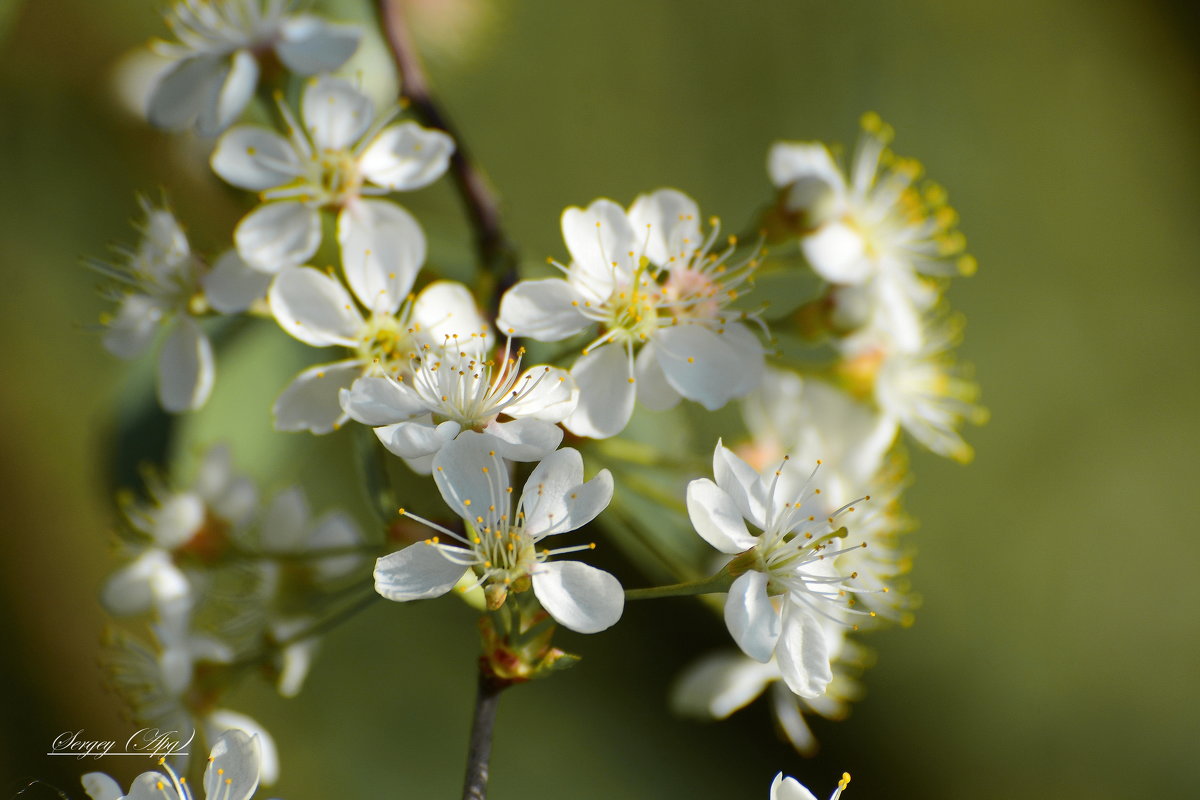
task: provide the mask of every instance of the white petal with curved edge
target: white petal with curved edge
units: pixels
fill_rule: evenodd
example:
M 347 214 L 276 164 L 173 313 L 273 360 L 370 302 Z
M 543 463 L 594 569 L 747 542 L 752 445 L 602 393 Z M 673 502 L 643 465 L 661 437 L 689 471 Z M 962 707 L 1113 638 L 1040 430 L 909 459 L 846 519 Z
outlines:
M 798 700 L 785 683 L 780 682 L 771 687 L 770 698 L 773 712 L 777 722 L 795 749 L 803 755 L 808 756 L 815 755 L 817 743 L 815 736 L 805 721 L 804 716 L 798 704 Z M 778 677 L 777 667 L 774 674 Z
M 442 131 L 425 128 L 413 122 L 404 122 L 384 129 L 365 150 L 359 160 L 360 169 L 368 180 L 394 191 L 412 191 L 431 184 L 445 173 L 455 147 L 453 139 Z
M 304 491 L 297 486 L 279 492 L 272 498 L 260 527 L 260 547 L 266 552 L 292 552 L 304 548 L 306 544 L 306 530 L 310 516 L 310 508 Z
M 693 717 L 723 719 L 747 705 L 760 695 L 771 681 L 778 678 L 778 673 L 773 664 L 760 664 L 739 653 L 723 652 L 709 655 L 688 667 L 672 689 L 670 701 L 672 709 L 681 714 Z
M 272 282 L 268 295 L 269 305 L 276 320 L 290 335 L 308 344 L 319 347 L 334 345 L 353 347 L 364 324 L 362 317 L 354 301 L 336 278 L 311 267 L 285 267 Z
M 340 406 L 339 399 L 340 390 L 349 386 L 363 372 L 363 363 L 356 359 L 312 367 L 300 373 L 278 398 L 273 407 L 276 431 L 297 431 L 306 430 L 316 434 L 328 433 L 339 427 L 347 418 Z
M 844 191 L 844 179 L 827 147 L 822 143 L 776 142 L 771 146 L 768 156 L 768 173 L 773 184 L 778 188 L 783 188 L 803 178 L 814 177 L 839 188 L 839 191 Z
M 348 204 L 338 215 L 338 238 L 341 250 L 343 269 L 350 286 L 363 305 L 372 310 L 394 314 L 408 294 L 426 256 L 426 240 L 422 229 L 413 216 L 396 204 L 385 200 L 365 200 Z
M 252 125 L 241 125 L 226 131 L 219 139 L 210 159 L 210 164 L 215 173 L 228 183 L 236 187 L 256 192 L 286 184 L 303 173 L 304 169 L 288 140 L 269 129 Z
M 618 580 L 609 573 L 576 561 L 559 561 L 540 564 L 533 573 L 533 589 L 538 600 L 549 614 L 560 624 L 579 633 L 597 633 L 610 627 L 618 621 L 623 611 L 624 592 Z
M 574 410 L 578 400 L 578 389 L 569 372 L 556 367 L 538 366 L 529 369 L 519 378 L 513 391 L 520 393 L 518 401 L 505 405 L 502 413 L 515 418 L 526 417 L 557 423 L 564 419 Z
M 390 425 L 408 420 L 427 412 L 418 395 L 404 384 L 385 377 L 362 377 L 355 381 L 350 388 L 342 391 L 339 398 L 343 410 L 354 420 L 372 427 Z
M 465 285 L 453 281 L 439 280 L 428 285 L 419 294 L 413 304 L 412 319 L 423 340 L 438 346 L 450 341 L 464 352 L 482 353 L 491 347 L 493 339 L 491 328 L 480 313 L 471 292 Z
M 361 532 L 352 517 L 344 511 L 330 511 L 317 519 L 310 531 L 307 544 L 311 552 L 353 547 L 362 541 Z M 318 581 L 331 581 L 352 572 L 363 561 L 362 557 L 353 553 L 347 553 L 340 555 L 331 555 L 315 559 L 312 563 Z
M 165 314 L 165 310 L 159 301 L 145 294 L 130 294 L 123 297 L 115 314 L 106 321 L 106 329 L 103 336 L 103 345 L 111 354 L 124 359 L 133 359 L 144 353 L 153 339 L 158 327 Z
M 207 740 L 214 741 L 225 731 L 233 729 L 244 731 L 257 741 L 259 756 L 259 778 L 262 785 L 272 785 L 279 777 L 279 763 L 278 752 L 273 738 L 261 724 L 249 716 L 226 709 L 215 709 L 203 719 Z
M 497 327 L 503 333 L 515 336 L 527 337 L 546 342 L 558 341 L 579 332 L 591 324 L 590 320 L 577 310 L 583 299 L 571 284 L 561 279 L 521 280 L 505 293 L 501 300 L 499 316 Z
M 795 602 L 785 602 L 783 629 L 776 648 L 776 657 L 784 680 L 793 693 L 802 698 L 814 698 L 823 695 L 832 677 L 826 636 L 814 614 Z
M 445 548 L 458 552 L 450 554 L 457 560 L 452 561 L 440 552 L 443 546 L 422 542 L 418 542 L 401 550 L 378 559 L 373 573 L 376 591 L 386 599 L 402 602 L 437 597 L 449 592 L 466 571 L 467 565 L 459 562 L 459 558 L 467 558 L 470 554 L 459 548 Z
M 291 698 L 299 695 L 320 645 L 320 640 L 316 637 L 293 642 L 283 647 L 279 657 L 281 664 L 276 684 L 277 690 L 282 697 Z
M 146 772 L 137 776 L 131 784 L 130 790 L 125 800 L 185 800 L 180 798 L 172 783 L 162 772 Z
M 541 459 L 554 451 L 561 442 L 564 433 L 556 424 L 531 418 L 523 418 L 501 423 L 493 421 L 485 427 L 484 433 L 493 437 L 496 441 L 495 448 L 502 457 L 514 461 L 526 462 Z
M 251 268 L 241 259 L 236 250 L 229 250 L 219 257 L 211 270 L 204 275 L 201 282 L 206 297 L 210 305 L 219 312 L 226 314 L 239 313 L 248 309 L 258 300 L 265 298 L 272 277 L 262 272 Z
M 439 451 L 460 432 L 461 426 L 451 419 L 435 425 L 429 413 L 408 420 L 393 424 L 375 428 L 376 435 L 388 450 L 399 457 L 407 459 L 415 459 L 434 455 Z
M 613 480 L 608 470 L 602 470 L 588 482 L 583 482 L 583 464 L 581 455 L 574 448 L 564 448 L 551 454 L 541 461 L 528 478 L 522 493 L 527 531 L 537 537 L 575 530 L 594 519 L 610 502 L 613 494 Z
M 280 201 L 262 204 L 241 220 L 235 230 L 234 239 L 238 252 L 250 267 L 268 273 L 275 273 L 287 266 L 298 266 L 311 258 L 321 241 L 321 226 L 319 212 L 298 202 Z
M 228 73 L 229 65 L 227 56 L 204 54 L 180 60 L 163 72 L 160 79 L 150 95 L 146 111 L 148 121 L 156 127 L 171 130 L 183 130 L 193 125 L 199 117 L 205 104 L 214 101 Z
M 564 210 L 561 221 L 562 233 L 573 262 L 568 279 L 584 298 L 595 303 L 606 301 L 613 292 L 614 287 L 629 283 L 641 249 L 641 239 L 637 236 L 624 211 L 618 204 L 606 199 L 600 199 L 593 202 L 586 210 L 574 207 Z
M 224 800 L 249 800 L 259 784 L 261 754 L 259 741 L 243 730 L 235 729 L 224 732 L 211 748 L 208 765 L 203 776 L 206 798 L 220 798 Z
M 649 194 L 639 195 L 627 213 L 635 235 L 640 236 L 645 243 L 645 256 L 653 263 L 661 267 L 682 265 L 703 243 L 698 206 L 692 198 L 675 189 L 661 189 Z
M 308 81 L 302 98 L 301 109 L 304 124 L 317 150 L 327 150 L 339 151 L 348 149 L 360 139 L 374 120 L 374 106 L 370 99 L 345 79 L 324 75 Z
M 168 605 L 187 599 L 187 582 L 164 550 L 155 548 L 146 551 L 133 561 L 110 575 L 103 587 L 101 601 L 106 610 L 116 616 L 128 616 L 143 613 L 154 607 L 161 591 L 163 602 Z M 168 570 L 178 574 L 164 581 L 160 576 Z M 178 578 L 183 578 L 182 586 L 178 583 Z
M 182 317 L 168 336 L 159 354 L 157 377 L 157 390 L 162 407 L 172 413 L 197 410 L 203 406 L 211 393 L 215 377 L 215 369 L 211 345 L 207 337 L 195 321 L 187 317 Z
M 757 473 L 753 469 L 727 448 L 719 441 L 714 451 L 713 467 L 715 483 L 733 499 L 743 517 L 761 529 L 765 529 L 766 522 L 767 502 L 766 493 Z
M 494 527 L 495 520 L 508 518 L 511 505 L 507 467 L 496 451 L 494 437 L 464 430 L 457 438 L 445 444 L 434 459 L 434 478 L 445 502 L 461 517 L 477 521 L 478 516 L 484 516 L 483 525 Z
M 687 487 L 686 500 L 689 517 L 698 534 L 720 552 L 733 555 L 741 553 L 755 546 L 758 540 L 748 532 L 741 513 L 733 499 L 712 481 L 705 477 L 690 482 Z
M 785 776 L 780 772 L 772 782 L 770 800 L 818 800 L 815 796 L 805 787 L 793 778 Z
M 774 607 L 767 593 L 768 575 L 757 571 L 750 571 L 741 575 L 733 582 L 726 600 L 724 611 L 725 622 L 734 640 L 746 655 L 762 663 L 769 661 L 780 637 L 781 627 L 780 614 Z
M 657 411 L 668 410 L 678 404 L 682 397 L 667 381 L 657 357 L 657 349 L 653 341 L 644 345 L 635 358 L 635 372 L 638 400 L 647 408 Z
M 259 70 L 257 59 L 247 50 L 241 49 L 234 52 L 228 63 L 228 69 L 220 83 L 213 87 L 216 91 L 202 104 L 196 124 L 196 132 L 203 137 L 212 137 L 224 130 L 238 118 L 253 95 L 258 82 Z
M 570 371 L 580 391 L 577 408 L 564 422 L 565 427 L 574 434 L 594 438 L 605 438 L 618 434 L 623 430 L 632 414 L 636 393 L 631 363 L 622 345 L 606 345 L 598 348 L 579 358 Z
M 86 793 L 93 800 L 120 800 L 124 797 L 124 793 L 118 783 L 112 778 L 106 774 L 97 772 L 83 774 L 81 781 Z
M 837 284 L 857 284 L 867 279 L 873 271 L 873 264 L 865 251 L 865 243 L 861 235 L 847 224 L 840 222 L 833 222 L 823 226 L 813 233 L 801 238 L 801 249 L 815 271 L 829 282 Z
M 718 333 L 700 324 L 684 324 L 667 327 L 658 333 L 656 339 L 657 359 L 667 381 L 680 395 L 699 402 L 711 411 L 722 407 L 746 387 L 752 385 L 754 376 L 761 380 L 764 359 L 760 348 L 757 352 L 750 352 L 731 346 L 729 336 L 733 327 L 731 322 L 725 329 L 725 333 Z
M 275 52 L 288 69 L 303 76 L 335 71 L 351 57 L 358 47 L 362 34 L 358 26 L 332 23 L 310 14 L 301 14 L 287 17 L 280 26 L 279 37 L 275 45 Z

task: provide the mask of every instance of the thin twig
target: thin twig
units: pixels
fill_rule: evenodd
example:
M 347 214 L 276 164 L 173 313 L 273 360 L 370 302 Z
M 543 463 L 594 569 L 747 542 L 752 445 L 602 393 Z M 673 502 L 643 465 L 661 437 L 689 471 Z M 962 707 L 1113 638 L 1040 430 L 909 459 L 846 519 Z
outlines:
M 432 97 L 427 79 L 411 38 L 400 0 L 379 0 L 379 12 L 383 29 L 396 63 L 401 86 L 401 94 L 420 121 L 427 126 L 443 130 L 455 140 L 456 146 L 450 162 L 450 171 L 476 236 L 476 246 L 482 270 L 495 281 L 492 294 L 493 306 L 498 305 L 498 299 L 517 279 L 515 249 L 503 231 L 497 200 L 481 171 L 476 166 L 462 137 Z
M 475 706 L 470 737 L 467 763 L 463 791 L 463 800 L 486 800 L 492 733 L 498 705 L 499 695 L 506 685 L 492 676 L 481 662 Z

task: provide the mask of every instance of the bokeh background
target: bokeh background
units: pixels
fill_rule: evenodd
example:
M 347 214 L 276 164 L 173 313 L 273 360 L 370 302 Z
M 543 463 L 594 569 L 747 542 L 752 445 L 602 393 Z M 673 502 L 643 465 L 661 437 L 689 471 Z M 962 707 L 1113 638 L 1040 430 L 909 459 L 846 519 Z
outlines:
M 907 505 L 921 523 L 913 581 L 924 599 L 914 627 L 871 636 L 879 664 L 865 675 L 868 696 L 844 723 L 814 723 L 824 748 L 807 761 L 779 741 L 761 704 L 711 726 L 672 719 L 663 700 L 670 679 L 700 647 L 721 645 L 724 633 L 688 601 L 632 608 L 612 635 L 569 640 L 586 658 L 577 669 L 503 697 L 493 761 L 493 798 L 761 797 L 780 768 L 827 796 L 842 769 L 853 773 L 852 798 L 1192 797 L 1200 780 L 1200 544 L 1196 510 L 1200 320 L 1197 19 L 1188 6 L 1129 0 L 823 2 L 424 0 L 414 13 L 434 86 L 502 195 L 509 229 L 530 260 L 563 255 L 556 219 L 564 206 L 676 185 L 737 228 L 766 197 L 765 148 L 777 138 L 853 141 L 861 112 L 874 109 L 897 128 L 897 152 L 917 157 L 949 189 L 980 272 L 955 284 L 949 298 L 969 319 L 963 357 L 975 363 L 993 421 L 968 435 L 979 455 L 966 469 L 920 452 Z M 173 143 L 124 112 L 111 86 L 119 56 L 162 30 L 159 0 L 0 1 L 0 460 L 0 791 L 25 797 L 82 796 L 77 775 L 100 767 L 128 780 L 132 764 L 45 758 L 53 735 L 70 729 L 123 738 L 128 728 L 95 663 L 104 619 L 95 597 L 113 562 L 107 468 L 114 417 L 139 385 L 128 366 L 106 355 L 90 325 L 105 306 L 79 259 L 131 238 L 136 192 L 166 190 L 200 248 L 219 250 L 242 207 Z M 286 702 L 250 681 L 235 700 L 277 734 L 284 777 L 268 796 L 457 797 L 473 689 L 475 638 L 468 610 L 448 600 L 410 608 L 381 603 L 333 634 L 303 696 Z M 319 508 L 350 497 L 344 446 L 268 432 L 270 398 L 311 354 L 265 326 L 222 357 L 213 407 L 190 423 L 192 442 L 231 438 L 246 445 L 238 458 L 271 489 L 306 480 Z M 453 196 L 442 186 L 405 199 L 430 229 L 440 258 L 466 251 Z M 344 19 L 367 13 L 357 0 L 331 3 Z

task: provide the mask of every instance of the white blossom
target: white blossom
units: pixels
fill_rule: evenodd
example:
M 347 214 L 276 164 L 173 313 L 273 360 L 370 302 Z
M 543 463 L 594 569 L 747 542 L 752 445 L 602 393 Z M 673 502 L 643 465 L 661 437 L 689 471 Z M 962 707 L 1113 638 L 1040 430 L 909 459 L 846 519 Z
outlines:
M 102 595 L 104 606 L 115 615 L 128 615 L 146 612 L 152 608 L 165 616 L 189 610 L 195 602 L 193 583 L 179 563 L 189 559 L 203 564 L 218 559 L 234 538 L 250 523 L 257 511 L 257 489 L 249 479 L 234 474 L 228 449 L 223 446 L 214 446 L 205 455 L 194 483 L 183 490 L 172 490 L 158 481 L 150 481 L 150 503 L 127 502 L 124 511 L 130 525 L 140 538 L 129 546 L 134 558 L 106 581 Z
M 846 611 L 854 604 L 852 580 L 855 576 L 838 568 L 835 557 L 865 543 L 841 546 L 845 530 L 837 526 L 839 518 L 855 510 L 852 503 L 826 513 L 820 489 L 813 486 L 812 476 L 799 482 L 784 472 L 799 467 L 785 458 L 779 468 L 758 473 L 719 442 L 714 453 L 714 481 L 702 477 L 689 483 L 686 505 L 693 525 L 701 536 L 720 551 L 730 555 L 750 552 L 749 567 L 734 580 L 725 603 L 725 621 L 737 645 L 749 656 L 765 664 L 774 654 L 788 687 L 801 698 L 821 696 L 832 677 L 830 653 L 820 620 Z M 750 534 L 743 519 L 751 522 L 762 533 Z
M 145 219 L 140 227 L 142 236 L 135 250 L 118 250 L 124 261 L 120 266 L 92 260 L 88 265 L 114 281 L 113 297 L 119 303 L 115 313 L 102 315 L 104 347 L 119 358 L 134 359 L 146 351 L 161 327 L 168 330 L 157 361 L 157 392 L 161 406 L 171 413 L 194 411 L 205 405 L 214 384 L 215 370 L 211 342 L 196 319 L 212 308 L 226 314 L 244 310 L 265 293 L 266 281 L 252 275 L 232 251 L 221 258 L 211 269 L 192 253 L 186 234 L 170 210 L 141 201 Z
M 771 788 L 770 800 L 818 800 L 808 789 L 793 778 L 784 776 L 781 771 L 774 779 Z M 849 773 L 843 773 L 836 789 L 830 797 L 830 800 L 837 800 L 848 785 L 851 779 Z
M 279 104 L 289 130 L 286 138 L 262 126 L 243 125 L 230 129 L 219 140 L 210 162 L 219 177 L 237 187 L 259 193 L 263 203 L 239 222 L 234 237 L 238 251 L 251 267 L 270 273 L 308 262 L 322 241 L 320 208 L 339 208 L 337 230 L 346 279 L 359 296 L 373 295 L 387 286 L 374 280 L 380 275 L 393 274 L 392 282 L 410 285 L 425 254 L 425 240 L 419 226 L 409 213 L 391 201 L 366 198 L 423 188 L 446 172 L 455 143 L 447 134 L 409 122 L 389 125 L 393 113 L 376 118 L 373 101 L 345 79 L 323 76 L 309 80 L 301 100 L 302 127 L 283 103 Z
M 420 473 L 429 474 L 433 457 L 443 445 L 465 430 L 476 430 L 492 436 L 497 453 L 510 460 L 531 461 L 545 457 L 560 445 L 563 432 L 555 425 L 570 414 L 579 396 L 572 378 L 566 371 L 543 365 L 520 371 L 523 347 L 513 354 L 507 341 L 503 355 L 495 359 L 457 347 L 454 341 L 440 351 L 430 351 L 415 363 L 410 375 L 359 378 L 349 390 L 341 390 L 342 408 L 355 420 L 373 426 L 381 443 Z
M 203 779 L 206 800 L 249 800 L 257 789 L 262 771 L 262 739 L 237 728 L 223 732 L 212 746 Z M 94 772 L 83 775 L 81 781 L 88 796 L 94 800 L 151 800 L 195 800 L 190 785 L 164 760 L 160 765 L 163 771 L 148 771 L 135 778 L 127 795 L 123 794 L 118 783 L 105 773 Z
M 587 209 L 567 208 L 562 217 L 562 233 L 572 259 L 568 267 L 551 261 L 566 277 L 521 281 L 503 296 L 498 324 L 502 332 L 544 341 L 559 341 L 599 324 L 602 333 L 587 346 L 570 371 L 580 389 L 579 405 L 563 424 L 576 435 L 602 438 L 618 434 L 629 421 L 636 396 L 651 409 L 667 409 L 686 396 L 713 410 L 755 388 L 763 370 L 763 347 L 746 326 L 747 313 L 729 307 L 759 263 L 753 259 L 732 267 L 728 262 L 735 249 L 733 242 L 722 253 L 711 252 L 719 234 L 716 219 L 709 234 L 702 233 L 696 202 L 677 190 L 665 189 L 638 197 L 627 212 L 609 199 L 596 200 Z
M 975 260 L 962 252 L 966 242 L 956 228 L 958 215 L 946 204 L 946 192 L 937 185 L 916 186 L 923 170 L 916 160 L 896 157 L 887 147 L 894 133 L 876 114 L 864 115 L 864 131 L 850 169 L 844 173 L 823 143 L 777 142 L 770 150 L 767 167 L 772 181 L 780 190 L 782 207 L 801 231 L 801 249 L 816 273 L 839 288 L 834 293 L 834 307 L 840 326 L 857 327 L 871 314 L 886 319 L 893 336 L 908 349 L 920 348 L 920 315 L 935 303 L 940 293 L 925 277 L 942 278 L 975 271 Z
M 273 315 L 284 330 L 299 340 L 316 347 L 340 346 L 351 350 L 349 358 L 312 367 L 302 372 L 284 391 L 274 405 L 275 427 L 280 430 L 327 433 L 342 425 L 348 416 L 341 406 L 340 393 L 362 376 L 409 375 L 414 364 L 435 348 L 451 342 L 465 352 L 482 353 L 492 344 L 490 328 L 480 315 L 469 290 L 461 284 L 442 280 L 429 284 L 413 299 L 408 293 L 420 261 L 409 270 L 402 263 L 390 272 L 380 263 L 373 261 L 360 282 L 351 282 L 353 297 L 334 276 L 310 267 L 285 267 L 274 279 L 268 297 Z
M 305 75 L 335 70 L 347 61 L 357 48 L 362 34 L 356 26 L 333 24 L 307 13 L 292 13 L 293 0 L 176 0 L 164 18 L 178 41 L 156 43 L 157 54 L 169 60 L 150 95 L 145 113 L 152 124 L 174 131 L 194 127 L 201 136 L 215 136 L 237 119 L 255 92 L 262 64 L 259 60 L 270 52 L 291 71 Z
M 439 535 L 379 559 L 375 571 L 376 590 L 389 600 L 406 601 L 443 596 L 471 569 L 494 607 L 500 607 L 508 594 L 532 590 L 543 608 L 559 623 L 580 633 L 595 633 L 613 626 L 621 616 L 625 597 L 619 581 L 609 573 L 575 561 L 549 558 L 595 547 L 589 544 L 550 549 L 538 547 L 545 538 L 575 530 L 594 519 L 611 501 L 613 486 L 611 474 L 605 469 L 584 483 L 582 458 L 577 451 L 566 447 L 549 455 L 533 469 L 514 508 L 508 467 L 492 446 L 492 438 L 469 430 L 444 446 L 433 460 L 435 480 L 445 502 L 463 519 L 464 533 L 458 533 L 402 512 L 430 526 L 455 543 L 443 542 Z

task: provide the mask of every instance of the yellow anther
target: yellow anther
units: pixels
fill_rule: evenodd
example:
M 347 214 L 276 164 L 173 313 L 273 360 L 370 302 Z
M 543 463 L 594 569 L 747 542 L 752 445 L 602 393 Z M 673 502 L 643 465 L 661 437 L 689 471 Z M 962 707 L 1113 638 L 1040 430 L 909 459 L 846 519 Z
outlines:
M 843 790 L 847 787 L 851 780 L 851 777 L 849 773 L 844 772 L 838 784 L 838 788 Z
M 470 499 L 466 499 L 462 502 L 464 502 L 464 506 L 470 506 L 472 501 Z

